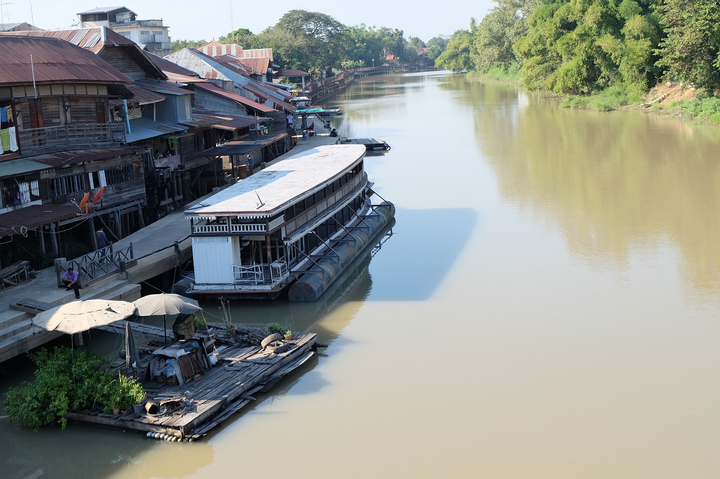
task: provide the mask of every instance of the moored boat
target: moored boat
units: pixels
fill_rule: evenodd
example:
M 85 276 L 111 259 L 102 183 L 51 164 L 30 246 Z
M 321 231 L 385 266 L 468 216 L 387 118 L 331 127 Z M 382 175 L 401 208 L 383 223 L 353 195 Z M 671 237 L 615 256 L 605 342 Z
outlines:
M 314 278 L 311 286 L 298 289 L 289 299 L 298 301 L 314 301 L 323 292 L 379 231 L 391 221 L 394 215 L 394 207 L 388 202 L 373 206 L 370 198 L 375 193 L 364 169 L 365 146 L 361 145 L 326 145 L 309 150 L 276 163 L 212 196 L 184 212 L 191 221 L 194 283 L 187 293 L 195 297 L 255 298 L 276 298 L 307 273 Z M 354 243 L 349 254 L 340 254 L 340 244 Z M 332 259 L 333 268 L 322 267 L 322 261 Z

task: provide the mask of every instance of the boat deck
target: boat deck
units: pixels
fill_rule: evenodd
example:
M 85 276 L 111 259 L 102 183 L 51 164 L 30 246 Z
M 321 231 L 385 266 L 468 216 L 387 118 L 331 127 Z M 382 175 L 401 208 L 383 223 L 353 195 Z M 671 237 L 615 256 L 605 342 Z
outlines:
M 301 334 L 295 333 L 287 351 L 276 354 L 263 351 L 260 346 L 244 347 L 230 347 L 220 353 L 221 359 L 217 364 L 197 379 L 180 385 L 156 386 L 143 384 L 148 392 L 148 399 L 159 405 L 157 414 L 137 413 L 132 410 L 117 414 L 93 412 L 73 412 L 66 415 L 71 420 L 145 432 L 148 436 L 173 441 L 193 441 L 202 437 L 221 422 L 253 400 L 252 394 L 267 390 L 282 377 L 302 364 L 314 355 L 315 333 Z

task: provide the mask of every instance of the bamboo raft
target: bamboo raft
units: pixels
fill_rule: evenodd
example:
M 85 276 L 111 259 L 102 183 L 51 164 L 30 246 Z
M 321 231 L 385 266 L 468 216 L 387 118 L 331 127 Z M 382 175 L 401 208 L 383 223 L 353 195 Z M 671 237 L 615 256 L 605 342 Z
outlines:
M 281 353 L 268 353 L 261 346 L 241 347 L 230 347 L 224 350 L 218 363 L 195 380 L 179 385 L 170 385 L 148 390 L 148 398 L 159 405 L 158 414 L 140 413 L 133 410 L 118 414 L 109 414 L 97 412 L 69 412 L 66 417 L 71 420 L 145 432 L 147 436 L 173 441 L 194 441 L 204 436 L 223 421 L 253 400 L 252 394 L 270 389 L 279 379 L 304 363 L 313 356 L 316 345 L 315 333 L 303 334 L 295 333 L 289 343 L 289 349 Z

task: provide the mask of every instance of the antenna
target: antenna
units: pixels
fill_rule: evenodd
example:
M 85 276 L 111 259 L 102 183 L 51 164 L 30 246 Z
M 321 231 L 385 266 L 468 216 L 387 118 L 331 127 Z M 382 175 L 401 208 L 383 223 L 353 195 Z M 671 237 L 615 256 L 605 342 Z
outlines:
M 256 190 L 255 192 L 258 199 L 259 203 L 257 207 L 258 210 L 260 208 L 265 205 L 264 204 Z

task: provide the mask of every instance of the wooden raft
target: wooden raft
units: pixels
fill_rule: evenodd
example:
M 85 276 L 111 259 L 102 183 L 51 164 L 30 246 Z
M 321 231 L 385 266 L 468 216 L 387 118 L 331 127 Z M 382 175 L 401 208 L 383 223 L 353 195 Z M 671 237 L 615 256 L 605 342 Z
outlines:
M 268 389 L 286 374 L 298 367 L 314 355 L 313 347 L 316 342 L 316 333 L 295 336 L 290 343 L 290 349 L 280 354 L 265 353 L 260 346 L 231 348 L 223 351 L 221 361 L 198 380 L 179 385 L 163 387 L 149 394 L 149 398 L 159 404 L 171 398 L 181 400 L 183 407 L 165 414 L 160 407 L 160 413 L 155 415 L 145 413 L 135 414 L 132 410 L 123 415 L 96 413 L 70 412 L 66 415 L 67 419 L 127 429 L 164 434 L 179 440 L 192 441 L 204 436 L 221 422 L 253 400 L 251 394 Z M 192 406 L 185 406 L 185 401 L 192 401 Z

